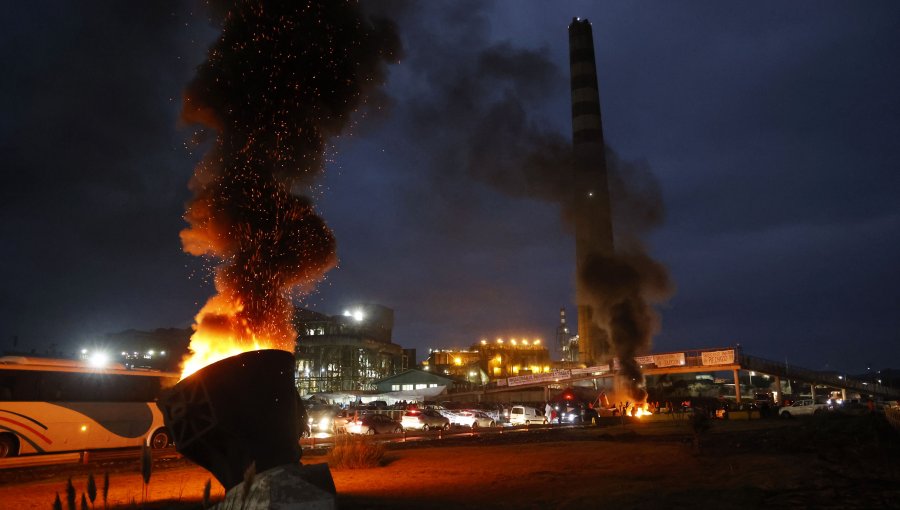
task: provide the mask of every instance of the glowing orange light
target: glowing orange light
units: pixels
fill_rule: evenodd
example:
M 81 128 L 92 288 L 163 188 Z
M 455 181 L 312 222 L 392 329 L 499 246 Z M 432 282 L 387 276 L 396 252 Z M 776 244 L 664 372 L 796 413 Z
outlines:
M 645 402 L 642 404 L 638 404 L 634 411 L 633 416 L 640 418 L 641 417 L 653 414 L 649 410 L 649 404 Z
M 240 318 L 240 313 L 243 309 L 242 305 L 230 301 L 222 295 L 216 295 L 210 299 L 197 315 L 195 321 L 197 325 L 189 346 L 191 353 L 183 362 L 181 378 L 183 379 L 206 366 L 226 358 L 248 351 L 271 348 L 291 350 L 268 339 L 258 338 L 256 334 L 248 328 L 246 322 Z

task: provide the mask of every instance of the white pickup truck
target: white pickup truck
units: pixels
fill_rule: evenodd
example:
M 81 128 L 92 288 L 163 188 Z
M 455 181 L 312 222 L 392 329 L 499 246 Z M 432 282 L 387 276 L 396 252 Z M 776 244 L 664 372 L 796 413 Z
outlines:
M 796 401 L 790 406 L 779 409 L 779 416 L 783 418 L 788 418 L 798 416 L 807 416 L 820 414 L 828 410 L 828 405 L 823 403 L 819 405 L 809 398 Z

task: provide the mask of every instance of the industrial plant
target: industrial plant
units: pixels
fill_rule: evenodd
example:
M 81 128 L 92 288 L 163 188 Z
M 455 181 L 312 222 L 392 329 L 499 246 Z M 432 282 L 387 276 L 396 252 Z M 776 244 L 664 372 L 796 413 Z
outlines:
M 392 334 L 394 323 L 394 313 L 392 309 L 376 304 L 365 304 L 349 308 L 339 315 L 330 316 L 309 310 L 298 310 L 295 314 L 295 327 L 298 332 L 296 351 L 297 365 L 297 385 L 301 394 L 374 390 L 375 382 L 406 370 L 415 366 L 415 349 L 406 349 L 392 342 Z

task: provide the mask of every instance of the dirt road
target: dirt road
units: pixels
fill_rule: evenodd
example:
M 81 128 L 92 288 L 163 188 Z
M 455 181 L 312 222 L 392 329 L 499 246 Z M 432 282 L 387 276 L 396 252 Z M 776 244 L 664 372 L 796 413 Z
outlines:
M 900 467 L 896 455 L 900 450 L 896 432 L 864 421 L 834 423 L 820 420 L 795 420 L 752 424 L 718 423 L 703 440 L 701 453 L 696 452 L 690 432 L 683 424 L 636 425 L 612 429 L 593 429 L 450 441 L 438 444 L 401 446 L 387 453 L 384 466 L 370 469 L 332 471 L 342 509 L 499 508 L 529 509 L 640 508 L 900 508 Z M 183 466 L 154 472 L 149 488 L 152 500 L 198 501 L 208 474 L 199 467 Z M 2 508 L 48 508 L 57 491 L 64 495 L 65 479 L 0 487 Z M 118 505 L 142 500 L 140 475 L 136 472 L 113 474 L 109 502 Z M 321 462 L 326 459 L 306 454 L 304 463 Z M 77 489 L 84 490 L 84 476 L 74 479 Z M 222 495 L 222 488 L 213 480 L 213 496 Z

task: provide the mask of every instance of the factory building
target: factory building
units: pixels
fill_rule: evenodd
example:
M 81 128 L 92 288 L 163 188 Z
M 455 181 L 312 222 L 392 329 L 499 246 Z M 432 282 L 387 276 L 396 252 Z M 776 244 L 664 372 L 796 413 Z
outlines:
M 428 359 L 422 363 L 422 368 L 433 373 L 457 377 L 473 384 L 486 384 L 493 380 L 520 375 L 549 372 L 553 369 L 549 352 L 540 339 L 518 338 L 498 338 L 492 341 L 484 339 L 467 349 L 431 350 Z
M 415 350 L 403 348 L 392 342 L 394 314 L 392 309 L 376 304 L 365 304 L 349 308 L 340 315 L 331 316 L 308 310 L 296 311 L 294 324 L 298 334 L 296 353 L 297 367 L 296 380 L 301 395 L 323 392 L 367 391 L 376 389 L 375 382 L 402 372 L 415 365 Z
M 376 389 L 379 393 L 412 392 L 443 387 L 447 389 L 457 390 L 461 385 L 463 389 L 469 389 L 465 384 L 453 378 L 416 369 L 410 369 L 375 382 Z

